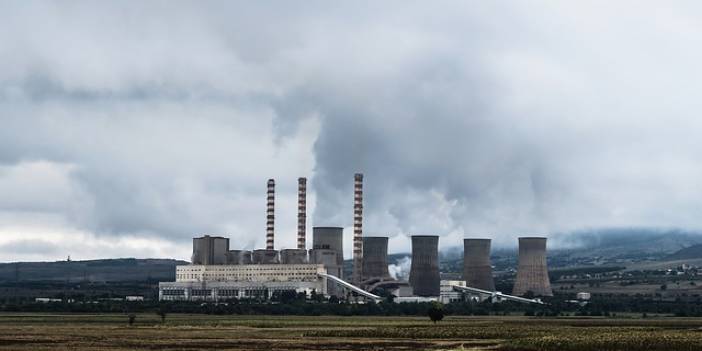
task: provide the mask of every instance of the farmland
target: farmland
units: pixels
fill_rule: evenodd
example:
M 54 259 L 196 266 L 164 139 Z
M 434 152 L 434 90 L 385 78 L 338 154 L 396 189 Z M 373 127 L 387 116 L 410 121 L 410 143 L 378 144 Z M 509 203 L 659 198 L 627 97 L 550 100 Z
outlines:
M 435 325 L 421 317 L 319 317 L 168 315 L 164 324 L 156 314 L 138 314 L 133 325 L 129 326 L 125 314 L 1 314 L 0 319 L 0 350 L 196 350 L 214 348 L 225 350 L 352 350 L 373 349 L 396 350 L 460 350 L 464 349 L 489 350 L 702 350 L 702 320 L 675 318 L 619 318 L 615 319 L 593 318 L 449 317 Z

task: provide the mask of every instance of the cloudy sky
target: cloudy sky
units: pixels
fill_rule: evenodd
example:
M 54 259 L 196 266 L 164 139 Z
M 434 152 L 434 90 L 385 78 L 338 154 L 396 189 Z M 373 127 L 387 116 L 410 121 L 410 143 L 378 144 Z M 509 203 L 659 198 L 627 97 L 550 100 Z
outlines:
M 277 179 L 277 249 L 295 246 L 296 177 L 309 177 L 308 225 L 352 226 L 352 173 L 365 173 L 365 234 L 391 236 L 391 252 L 409 250 L 409 234 L 438 234 L 443 247 L 459 245 L 463 236 L 492 237 L 497 245 L 514 245 L 517 235 L 548 235 L 591 228 L 638 227 L 702 229 L 702 6 L 697 2 L 590 1 L 586 2 L 410 1 L 203 2 L 59 2 L 3 1 L 0 5 L 0 261 L 116 257 L 172 257 L 189 259 L 191 237 L 205 233 L 231 236 L 233 246 L 251 249 L 265 245 L 265 187 L 267 178 Z M 347 250 L 352 232 L 346 230 Z

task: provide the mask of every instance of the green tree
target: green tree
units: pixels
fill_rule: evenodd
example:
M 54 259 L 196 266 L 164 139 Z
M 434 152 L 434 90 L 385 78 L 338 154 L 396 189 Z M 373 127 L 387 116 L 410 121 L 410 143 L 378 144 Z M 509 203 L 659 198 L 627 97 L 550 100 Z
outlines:
M 443 306 L 444 305 L 439 302 L 436 301 L 432 302 L 430 307 L 427 312 L 428 315 L 430 319 L 433 323 L 435 323 L 442 320 L 444 316 L 444 311 Z

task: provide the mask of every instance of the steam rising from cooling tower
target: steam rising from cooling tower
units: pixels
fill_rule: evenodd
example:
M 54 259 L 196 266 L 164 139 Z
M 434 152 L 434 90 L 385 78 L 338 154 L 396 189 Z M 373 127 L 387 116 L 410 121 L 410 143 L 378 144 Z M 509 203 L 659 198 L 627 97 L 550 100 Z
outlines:
M 412 258 L 409 282 L 417 296 L 439 296 L 440 292 L 440 280 L 438 260 L 438 236 L 417 235 L 412 237 Z
M 307 180 L 303 177 L 298 179 L 298 225 L 297 248 L 300 249 L 306 249 L 306 190 L 307 186 L 306 184 Z
M 464 267 L 463 276 L 467 286 L 485 290 L 494 291 L 494 283 L 490 261 L 490 253 L 491 239 L 464 239 Z
M 274 215 L 275 182 L 273 179 L 269 179 L 267 185 L 267 217 L 266 240 L 266 250 L 274 250 Z
M 362 271 L 363 267 L 363 245 L 362 230 L 363 196 L 363 174 L 357 172 L 354 176 L 354 221 L 353 244 L 353 273 L 352 280 L 355 285 L 360 285 L 363 275 Z
M 530 291 L 537 296 L 553 296 L 548 275 L 546 255 L 546 238 L 534 237 L 523 237 L 519 239 L 519 254 L 517 275 L 513 291 L 513 295 L 523 295 Z

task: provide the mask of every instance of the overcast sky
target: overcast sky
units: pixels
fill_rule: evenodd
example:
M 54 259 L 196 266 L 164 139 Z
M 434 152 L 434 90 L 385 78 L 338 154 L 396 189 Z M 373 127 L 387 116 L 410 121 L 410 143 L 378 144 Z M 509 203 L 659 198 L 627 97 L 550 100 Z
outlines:
M 265 192 L 267 178 L 277 179 L 276 248 L 295 247 L 296 178 L 309 177 L 308 236 L 313 225 L 345 226 L 347 257 L 350 250 L 354 172 L 365 173 L 365 235 L 389 235 L 391 252 L 408 251 L 410 234 L 441 234 L 441 247 L 461 245 L 463 236 L 492 237 L 497 245 L 514 245 L 519 235 L 544 235 L 608 226 L 702 229 L 702 8 L 699 2 L 588 1 L 584 2 L 419 1 L 189 2 L 69 2 L 4 1 L 0 3 L 0 261 L 74 259 L 113 257 L 170 257 L 190 259 L 191 237 L 207 233 L 232 237 L 232 247 L 261 248 L 265 243 Z

